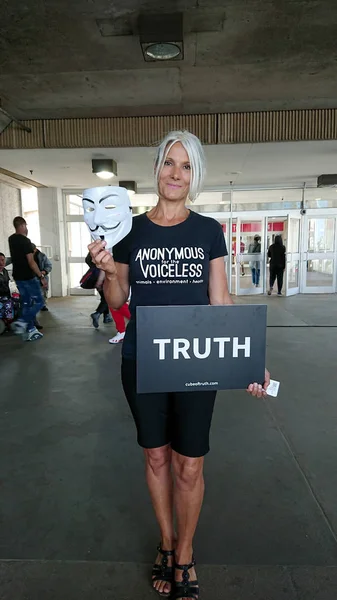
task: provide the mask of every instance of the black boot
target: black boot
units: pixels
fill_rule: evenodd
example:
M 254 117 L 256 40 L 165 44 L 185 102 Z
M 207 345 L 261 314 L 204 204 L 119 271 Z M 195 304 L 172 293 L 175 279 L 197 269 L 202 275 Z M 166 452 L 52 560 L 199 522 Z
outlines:
M 104 324 L 107 324 L 112 322 L 113 320 L 111 315 L 110 314 L 106 314 L 103 316 L 103 320 Z
M 96 311 L 90 315 L 92 320 L 92 323 L 95 328 L 99 328 L 99 322 L 100 316 L 101 316 L 99 312 Z

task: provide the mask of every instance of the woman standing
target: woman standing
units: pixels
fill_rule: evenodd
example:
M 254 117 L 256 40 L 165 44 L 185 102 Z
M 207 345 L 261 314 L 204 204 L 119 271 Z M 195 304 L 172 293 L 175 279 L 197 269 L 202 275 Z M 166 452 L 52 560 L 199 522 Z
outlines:
M 209 450 L 209 434 L 216 392 L 210 391 L 158 394 L 136 394 L 136 307 L 140 305 L 214 305 L 233 304 L 228 291 L 224 262 L 227 251 L 221 226 L 216 221 L 189 210 L 185 205 L 188 198 L 193 202 L 201 191 L 205 172 L 204 152 L 199 139 L 189 132 L 170 132 L 158 149 L 155 165 L 155 173 L 158 203 L 152 210 L 134 218 L 131 232 L 113 249 L 114 259 L 105 249 L 105 242 L 98 240 L 89 245 L 89 249 L 96 265 L 106 272 L 104 291 L 108 304 L 114 308 L 120 308 L 129 297 L 130 284 L 132 289 L 130 308 L 131 318 L 124 340 L 122 355 L 122 379 L 124 390 L 136 424 L 139 444 L 144 448 L 147 482 L 161 533 L 161 538 L 152 576 L 152 586 L 162 595 L 178 599 L 199 600 L 199 590 L 193 554 L 193 539 L 203 501 L 204 489 L 203 467 L 204 457 Z M 247 390 L 254 396 L 263 397 L 269 382 L 269 375 L 267 371 L 264 385 L 251 384 Z M 173 506 L 176 512 L 177 530 L 175 534 L 173 522 Z
M 278 296 L 282 296 L 283 279 L 286 262 L 286 249 L 283 244 L 281 235 L 276 235 L 275 238 L 274 243 L 269 246 L 268 253 L 268 257 L 270 260 L 270 288 L 267 295 L 271 295 L 272 293 L 275 280 L 277 277 Z

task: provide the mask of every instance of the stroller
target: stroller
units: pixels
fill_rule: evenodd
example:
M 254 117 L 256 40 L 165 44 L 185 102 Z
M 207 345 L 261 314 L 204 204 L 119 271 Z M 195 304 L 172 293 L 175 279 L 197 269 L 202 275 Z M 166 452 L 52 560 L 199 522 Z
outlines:
M 10 328 L 11 323 L 19 317 L 20 311 L 20 297 L 17 292 L 13 292 L 10 297 L 0 297 L 0 335 Z

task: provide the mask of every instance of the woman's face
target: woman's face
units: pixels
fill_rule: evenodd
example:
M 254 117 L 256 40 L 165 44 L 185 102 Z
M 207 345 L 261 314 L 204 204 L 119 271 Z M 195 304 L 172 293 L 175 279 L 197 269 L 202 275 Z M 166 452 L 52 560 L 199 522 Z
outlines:
M 179 201 L 186 200 L 189 192 L 191 175 L 191 168 L 189 158 L 187 152 L 180 142 L 176 142 L 171 148 L 165 160 L 159 176 L 159 196 L 170 201 Z
M 6 261 L 5 257 L 0 255 L 0 270 L 1 272 L 4 268 L 6 263 Z

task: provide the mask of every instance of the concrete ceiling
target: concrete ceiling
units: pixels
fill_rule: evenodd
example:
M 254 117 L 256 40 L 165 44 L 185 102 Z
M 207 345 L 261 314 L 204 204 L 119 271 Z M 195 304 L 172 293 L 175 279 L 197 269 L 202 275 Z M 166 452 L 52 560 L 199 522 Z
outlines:
M 206 189 L 226 188 L 231 180 L 237 187 L 246 186 L 302 186 L 304 182 L 309 186 L 316 186 L 317 176 L 324 173 L 336 173 L 337 141 L 315 142 L 299 142 L 206 146 L 205 150 L 208 164 Z M 0 163 L 3 168 L 51 187 L 72 188 L 83 188 L 105 184 L 91 173 L 91 159 L 100 157 L 111 158 L 117 161 L 118 175 L 117 180 L 136 180 L 140 192 L 148 192 L 153 189 L 153 161 L 155 152 L 155 148 L 110 148 L 108 149 L 74 149 L 0 150 Z M 108 182 L 113 184 L 113 179 Z
M 11 0 L 0 3 L 0 96 L 3 107 L 19 118 L 50 118 L 59 117 L 149 115 L 303 108 L 322 108 L 335 107 L 337 102 L 337 47 L 336 40 L 337 0 L 170 0 L 70 0 Z M 140 11 L 160 13 L 182 11 L 184 15 L 184 35 L 185 57 L 181 62 L 145 63 L 142 55 L 137 29 L 137 17 Z

